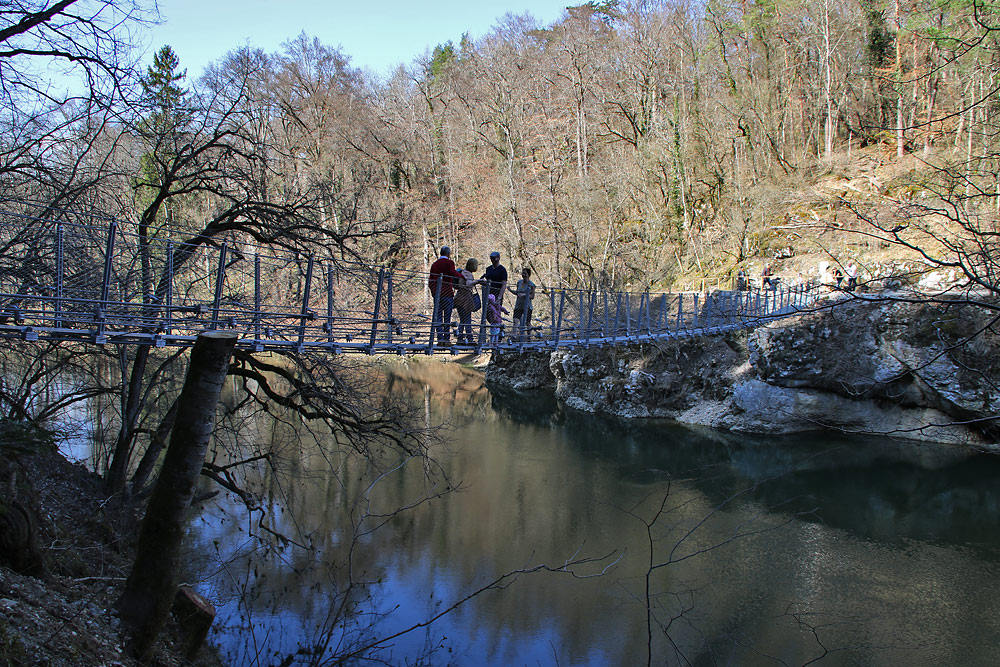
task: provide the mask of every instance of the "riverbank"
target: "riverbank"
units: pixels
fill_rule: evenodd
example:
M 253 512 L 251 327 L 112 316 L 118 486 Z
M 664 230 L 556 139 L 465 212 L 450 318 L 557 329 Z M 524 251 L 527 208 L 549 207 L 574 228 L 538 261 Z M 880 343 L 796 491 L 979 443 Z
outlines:
M 49 436 L 0 423 L 0 477 L 5 511 L 0 514 L 0 545 L 6 555 L 0 572 L 0 665 L 46 665 L 52 667 L 76 667 L 90 665 L 114 665 L 129 667 L 140 664 L 123 654 L 119 620 L 114 607 L 131 565 L 133 540 L 139 519 L 135 512 L 104 493 L 100 478 L 81 465 L 69 463 L 56 449 Z M 203 647 L 192 663 L 183 659 L 181 630 L 172 621 L 157 646 L 151 665 L 215 667 L 220 664 L 210 649 Z M 30 537 L 38 547 L 11 562 L 9 551 Z
M 664 418 L 738 432 L 774 434 L 829 430 L 950 443 L 978 448 L 994 448 L 1000 436 L 993 421 L 1000 412 L 1000 373 L 992 361 L 1000 354 L 1000 339 L 990 326 L 991 312 L 956 300 L 933 303 L 895 299 L 857 299 L 841 293 L 817 304 L 810 312 L 752 330 L 615 348 L 496 355 L 487 371 L 488 382 L 515 390 L 543 389 L 553 392 L 564 405 L 578 410 L 630 418 Z

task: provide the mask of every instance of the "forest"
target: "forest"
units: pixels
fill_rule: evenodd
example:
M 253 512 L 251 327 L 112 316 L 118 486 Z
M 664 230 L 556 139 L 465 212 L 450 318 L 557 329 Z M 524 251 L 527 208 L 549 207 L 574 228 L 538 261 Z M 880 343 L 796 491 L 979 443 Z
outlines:
M 153 15 L 140 2 L 74 2 L 78 15 L 59 15 L 57 6 L 6 18 L 2 112 L 6 138 L 0 150 L 0 182 L 8 206 L 39 206 L 131 221 L 154 238 L 167 225 L 207 236 L 244 238 L 296 247 L 322 245 L 329 253 L 393 267 L 425 268 L 441 243 L 455 246 L 458 260 L 500 249 L 514 267 L 530 266 L 541 284 L 676 289 L 729 278 L 753 260 L 819 253 L 834 261 L 904 240 L 880 232 L 881 244 L 843 235 L 873 222 L 889 231 L 915 215 L 902 209 L 917 195 L 937 209 L 960 209 L 957 222 L 996 211 L 995 119 L 997 103 L 995 9 L 987 2 L 784 1 L 745 2 L 611 1 L 569 7 L 557 23 L 541 27 L 529 16 L 505 16 L 483 39 L 448 42 L 381 81 L 353 67 L 349 55 L 304 32 L 275 53 L 239 46 L 196 79 L 187 75 L 183 55 L 164 45 L 145 63 L 129 41 Z M 64 96 L 43 76 L 44 64 L 53 60 L 85 84 Z

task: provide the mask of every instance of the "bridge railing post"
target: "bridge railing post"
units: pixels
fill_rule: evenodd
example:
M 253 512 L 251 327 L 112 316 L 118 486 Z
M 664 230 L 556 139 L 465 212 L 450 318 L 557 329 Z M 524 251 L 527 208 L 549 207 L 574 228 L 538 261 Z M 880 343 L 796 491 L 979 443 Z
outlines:
M 106 316 L 110 294 L 110 284 L 113 267 L 113 256 L 115 245 L 115 238 L 117 231 L 117 223 L 112 221 L 109 225 L 105 251 L 105 261 L 102 282 L 101 294 L 98 311 L 95 315 L 97 325 L 95 337 L 95 342 L 100 344 L 105 342 L 105 336 Z
M 622 308 L 622 293 L 618 291 L 618 297 L 615 301 L 615 321 L 611 328 L 611 344 L 614 345 L 618 340 L 618 328 L 621 322 Z
M 556 318 L 555 295 L 555 289 L 549 289 L 550 313 L 550 340 L 554 341 L 557 340 L 557 334 L 556 329 L 557 325 Z
M 515 323 L 512 319 L 512 325 L 516 324 L 517 330 L 517 339 L 519 343 L 519 350 L 523 351 L 524 345 L 527 335 L 527 322 L 528 314 L 533 304 L 530 293 L 523 295 L 518 294 L 518 298 L 523 298 L 522 304 L 523 304 L 520 316 Z M 516 313 L 516 304 L 514 309 Z
M 228 242 L 223 242 L 219 255 L 219 260 L 216 277 L 215 288 L 212 310 L 211 327 L 214 330 L 219 329 L 219 315 L 222 292 L 225 278 L 226 265 Z
M 631 340 L 632 333 L 631 318 L 631 294 L 627 291 L 624 296 L 625 312 L 625 334 L 627 340 Z
M 644 300 L 644 309 L 640 311 L 640 316 L 644 316 L 646 332 L 646 337 L 651 337 L 653 333 L 652 321 L 650 311 L 650 294 L 648 289 L 643 296 Z
M 375 346 L 379 320 L 379 311 L 383 292 L 385 277 L 385 269 L 383 266 L 379 271 L 374 306 L 372 314 L 372 321 L 368 351 L 368 354 L 372 354 Z
M 54 312 L 55 316 L 55 327 L 62 328 L 63 297 L 64 263 L 64 227 L 60 221 L 57 228 L 56 251 L 56 276 Z
M 254 311 L 253 320 L 254 340 L 259 342 L 261 338 L 261 327 L 262 323 L 261 318 L 262 301 L 261 288 L 261 260 L 258 252 L 254 254 Z
M 172 329 L 172 322 L 174 291 L 174 247 L 172 242 L 168 242 L 166 248 L 164 284 L 164 310 L 163 333 L 169 335 Z
M 305 333 L 307 321 L 316 316 L 309 308 L 311 293 L 311 286 L 314 267 L 314 256 L 310 254 L 308 258 L 303 295 L 297 344 L 297 351 L 302 352 L 304 348 Z
M 439 323 L 439 311 L 440 297 L 444 275 L 439 273 L 435 282 L 435 287 L 433 297 L 433 308 L 431 320 L 431 325 L 426 354 L 432 354 L 435 341 L 435 337 Z M 484 308 L 487 306 L 484 303 Z
M 330 344 L 334 343 L 334 317 L 333 313 L 334 305 L 334 266 L 328 266 L 326 271 L 327 293 L 326 319 L 327 341 Z
M 660 304 L 659 330 L 665 333 L 668 329 L 668 315 L 669 301 L 667 293 L 661 293 L 660 296 L 661 301 Z
M 587 303 L 587 320 L 585 328 L 583 329 L 585 346 L 589 347 L 589 345 L 594 325 L 594 312 L 597 306 L 598 298 L 598 294 L 596 290 L 590 290 L 586 293 Z M 584 292 L 582 288 L 579 291 L 579 299 L 581 303 L 581 310 L 584 297 Z M 581 319 L 581 327 L 583 326 Z M 578 334 L 577 339 L 580 338 Z
M 553 346 L 553 350 L 558 348 L 564 312 L 565 298 L 566 295 L 565 290 L 560 290 L 560 294 L 558 310 L 558 317 L 553 319 L 554 323 Z M 581 292 L 581 298 L 582 296 L 582 290 Z
M 678 295 L 677 313 L 676 320 L 676 330 L 678 331 L 682 330 L 683 326 L 683 306 L 684 292 L 680 292 Z
M 525 306 L 517 323 L 519 348 L 519 351 L 523 351 L 526 335 L 526 327 L 528 310 L 526 306 Z
M 488 281 L 482 285 L 481 308 L 480 322 L 476 349 L 478 353 L 483 349 L 486 342 L 487 321 L 488 309 L 488 298 L 490 285 Z
M 601 301 L 604 308 L 600 311 L 604 316 L 601 323 L 601 338 L 608 338 L 608 331 L 611 327 L 610 321 L 611 313 L 611 309 L 608 305 L 608 290 L 601 290 Z
M 386 310 L 387 332 L 387 344 L 393 345 L 394 326 L 393 311 L 393 273 L 389 272 L 387 276 L 386 293 Z
M 158 323 L 157 334 L 170 334 L 172 326 L 173 289 L 173 258 L 174 249 L 172 241 L 168 241 L 165 248 L 163 272 L 151 296 L 144 299 L 145 313 L 151 320 L 155 317 L 159 317 L 162 310 L 162 318 Z M 162 338 L 156 336 L 156 345 L 163 345 Z

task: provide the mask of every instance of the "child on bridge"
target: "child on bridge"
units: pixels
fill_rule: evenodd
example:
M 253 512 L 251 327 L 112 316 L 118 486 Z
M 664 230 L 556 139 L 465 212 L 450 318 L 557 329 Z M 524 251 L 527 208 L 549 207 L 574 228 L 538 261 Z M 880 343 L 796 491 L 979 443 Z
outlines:
M 490 325 L 490 345 L 495 345 L 500 343 L 503 333 L 502 315 L 509 312 L 499 303 L 495 294 L 491 293 L 488 296 L 486 318 Z

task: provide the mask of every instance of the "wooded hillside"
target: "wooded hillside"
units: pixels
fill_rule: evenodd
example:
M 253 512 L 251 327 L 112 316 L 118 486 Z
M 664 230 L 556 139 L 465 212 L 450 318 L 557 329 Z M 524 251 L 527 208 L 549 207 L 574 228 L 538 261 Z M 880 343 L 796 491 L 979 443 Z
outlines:
M 9 138 L 0 157 L 0 185 L 5 197 L 139 221 L 152 237 L 167 223 L 211 236 L 246 237 L 298 247 L 324 238 L 328 251 L 410 268 L 424 267 L 442 242 L 454 246 L 459 261 L 500 249 L 509 268 L 532 266 L 540 284 L 683 288 L 732 278 L 740 267 L 757 270 L 763 260 L 809 256 L 809 263 L 790 264 L 787 271 L 815 272 L 816 259 L 860 258 L 863 268 L 909 244 L 891 230 L 911 224 L 902 208 L 915 199 L 963 225 L 996 213 L 997 19 L 995 8 L 981 3 L 861 0 L 710 2 L 611 0 L 570 7 L 553 26 L 508 14 L 484 38 L 440 45 L 426 58 L 379 81 L 352 67 L 349 55 L 304 33 L 276 53 L 238 47 L 196 81 L 184 76 L 184 55 L 164 47 L 145 71 L 124 66 L 128 43 L 116 22 L 107 24 L 103 52 L 76 36 L 93 56 L 91 94 L 72 100 L 39 97 L 23 78 L 4 77 L 3 119 Z M 136 20 L 142 7 L 124 0 L 109 4 Z M 12 53 L 28 32 L 6 35 Z M 2 55 L 16 65 L 28 56 Z

